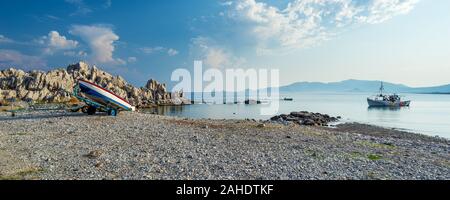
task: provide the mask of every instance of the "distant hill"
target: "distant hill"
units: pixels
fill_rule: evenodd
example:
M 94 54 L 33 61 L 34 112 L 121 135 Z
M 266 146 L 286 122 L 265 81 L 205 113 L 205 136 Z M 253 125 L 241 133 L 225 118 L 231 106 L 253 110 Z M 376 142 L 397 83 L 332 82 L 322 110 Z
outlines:
M 285 92 L 316 92 L 314 91 L 321 92 L 375 92 L 379 89 L 381 81 L 352 80 L 348 80 L 337 82 L 326 83 L 318 82 L 299 82 L 295 83 L 285 86 L 279 87 L 280 91 Z M 401 84 L 396 84 L 387 82 L 383 82 L 384 86 L 386 92 L 395 93 L 450 93 L 450 84 L 441 86 L 431 87 L 427 87 L 415 88 L 411 87 Z
M 411 89 L 407 92 L 416 93 L 428 93 L 445 94 L 450 94 L 450 84 L 446 85 L 433 87 L 427 87 L 413 88 L 409 88 Z

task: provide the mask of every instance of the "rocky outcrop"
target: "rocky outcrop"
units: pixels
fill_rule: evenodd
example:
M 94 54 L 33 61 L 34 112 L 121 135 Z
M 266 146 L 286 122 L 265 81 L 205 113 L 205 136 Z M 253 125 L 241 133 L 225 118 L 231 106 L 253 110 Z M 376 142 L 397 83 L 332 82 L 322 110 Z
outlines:
M 190 101 L 184 98 L 182 92 L 173 93 L 169 93 L 166 88 L 165 84 L 161 84 L 154 80 L 149 80 L 144 87 L 138 88 L 128 83 L 121 76 L 114 76 L 106 72 L 99 69 L 95 66 L 90 66 L 86 63 L 80 62 L 69 66 L 65 69 L 56 69 L 48 72 L 36 71 L 24 72 L 24 71 L 12 68 L 0 71 L 0 100 L 21 100 L 31 102 L 68 102 L 72 97 L 73 88 L 78 79 L 83 79 L 94 83 L 111 91 L 127 100 L 133 105 L 137 107 L 149 107 L 155 105 L 179 105 L 191 103 Z
M 327 126 L 329 122 L 334 122 L 338 121 L 341 117 L 329 117 L 331 116 L 325 114 L 315 113 L 304 111 L 300 111 L 302 112 L 292 112 L 288 115 L 284 114 L 272 117 L 270 120 L 274 122 L 279 122 L 284 124 L 292 122 L 300 125 L 311 126 Z

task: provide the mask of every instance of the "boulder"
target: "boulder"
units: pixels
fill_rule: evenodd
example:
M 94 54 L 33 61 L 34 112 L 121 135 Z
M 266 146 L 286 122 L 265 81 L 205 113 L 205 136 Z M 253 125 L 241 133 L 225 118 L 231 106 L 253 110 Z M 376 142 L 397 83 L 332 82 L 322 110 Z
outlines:
M 338 118 L 332 117 L 329 116 L 329 115 L 317 113 L 313 113 L 305 111 L 302 111 L 298 112 L 292 112 L 288 115 L 284 114 L 272 117 L 270 120 L 274 122 L 276 122 L 286 124 L 290 122 L 293 122 L 300 125 L 311 126 L 326 126 L 329 124 L 327 123 L 338 121 Z

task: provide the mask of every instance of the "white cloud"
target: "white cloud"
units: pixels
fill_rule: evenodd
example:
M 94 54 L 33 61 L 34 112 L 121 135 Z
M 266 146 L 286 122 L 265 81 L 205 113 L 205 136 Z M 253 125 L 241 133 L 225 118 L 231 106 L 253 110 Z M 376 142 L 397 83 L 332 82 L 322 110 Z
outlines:
M 97 63 L 123 64 L 125 62 L 121 59 L 113 57 L 113 53 L 115 49 L 114 42 L 119 40 L 119 36 L 115 34 L 111 28 L 109 27 L 98 25 L 86 26 L 88 25 L 74 25 L 70 30 L 71 34 L 78 36 L 89 45 L 91 52 L 90 58 L 92 62 Z
M 217 68 L 225 66 L 228 66 L 229 56 L 223 49 L 217 48 L 209 48 L 205 56 L 204 61 L 206 66 L 209 66 Z
M 165 48 L 163 47 L 157 46 L 159 47 L 143 47 L 139 49 L 142 52 L 146 54 L 150 54 L 157 53 L 161 52 L 165 50 Z
M 48 14 L 44 14 L 42 15 L 29 15 L 33 18 L 38 22 L 41 23 L 45 23 L 59 21 L 62 19 L 58 17 L 53 15 Z
M 163 53 L 167 53 L 167 55 L 172 56 L 178 55 L 179 53 L 179 51 L 175 49 L 171 48 L 161 47 L 162 46 L 159 46 L 155 47 L 145 47 L 139 48 L 139 52 L 140 50 L 141 52 L 146 54 Z
M 86 57 L 87 55 L 87 53 L 83 51 L 77 51 L 79 52 L 73 51 L 66 51 L 63 53 L 65 56 L 80 57 Z
M 85 0 L 65 0 L 65 2 L 66 2 L 75 6 L 76 6 L 76 11 L 75 11 L 69 15 L 74 16 L 79 16 L 86 15 L 92 12 L 92 9 L 88 6 L 86 4 L 84 1 Z
M 82 0 L 65 0 L 65 2 L 72 4 L 84 4 L 84 1 Z
M 78 44 L 79 44 L 77 41 L 73 40 L 69 40 L 64 36 L 60 35 L 57 31 L 50 31 L 48 35 L 46 36 L 41 37 L 41 39 L 37 41 L 41 44 L 45 45 L 47 47 L 43 50 L 50 55 L 59 50 L 67 50 L 77 48 Z
M 128 63 L 124 60 L 120 58 L 117 58 L 115 61 L 116 64 L 123 65 L 127 64 Z
M 53 15 L 48 15 L 48 14 L 43 17 L 45 17 L 52 20 L 62 20 L 58 17 Z
M 46 62 L 42 58 L 35 56 L 33 56 L 25 55 L 17 51 L 13 50 L 8 50 L 0 49 L 0 67 L 19 67 L 23 69 L 29 69 L 46 67 Z
M 75 56 L 78 54 L 74 51 L 67 51 L 63 53 L 63 55 L 68 56 Z
M 258 46 L 257 48 L 259 52 L 268 52 L 275 48 L 301 48 L 313 46 L 332 37 L 337 31 L 337 29 L 348 25 L 365 23 L 369 24 L 380 23 L 400 14 L 405 14 L 412 10 L 419 0 L 373 0 L 365 2 L 354 0 L 291 0 L 289 4 L 283 9 L 278 8 L 255 0 L 239 0 L 231 8 L 230 16 L 238 21 L 245 23 L 250 29 L 250 34 L 257 39 Z
M 220 46 L 214 41 L 210 38 L 204 37 L 196 37 L 191 40 L 190 52 L 192 59 L 197 60 L 202 60 L 205 67 L 210 68 L 237 68 L 242 66 L 246 62 L 244 58 L 237 57 L 230 51 L 225 48 Z
M 231 1 L 226 1 L 219 3 L 224 6 L 230 6 L 234 3 Z
M 167 52 L 169 56 L 174 56 L 178 54 L 179 52 L 177 50 L 170 48 L 169 48 Z
M 83 51 L 79 51 L 78 54 L 79 56 L 86 57 L 87 55 L 87 53 Z
M 129 57 L 128 60 L 129 63 L 132 63 L 137 62 L 137 58 L 135 57 Z
M 12 39 L 8 38 L 3 35 L 0 35 L 0 43 L 10 43 L 14 42 Z
M 105 0 L 105 3 L 103 5 L 104 8 L 110 8 L 112 5 L 112 0 Z
M 372 4 L 367 8 L 369 14 L 365 16 L 358 16 L 359 20 L 363 22 L 372 24 L 381 23 L 392 18 L 393 17 L 400 14 L 406 14 L 410 12 L 419 1 L 420 0 L 373 0 Z

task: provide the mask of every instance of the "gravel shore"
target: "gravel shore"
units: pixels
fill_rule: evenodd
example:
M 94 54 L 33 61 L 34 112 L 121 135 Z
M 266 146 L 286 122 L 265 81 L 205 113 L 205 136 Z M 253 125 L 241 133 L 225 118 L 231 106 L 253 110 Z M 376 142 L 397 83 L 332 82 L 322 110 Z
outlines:
M 63 111 L 31 111 L 18 113 L 13 117 L 7 112 L 0 113 L 0 179 L 180 179 L 184 180 L 197 179 L 372 179 L 450 179 L 450 140 L 360 124 L 342 124 L 335 128 L 298 126 L 248 120 L 197 120 L 138 113 L 123 112 L 117 117 L 102 115 L 88 116 L 81 113 L 71 113 Z

